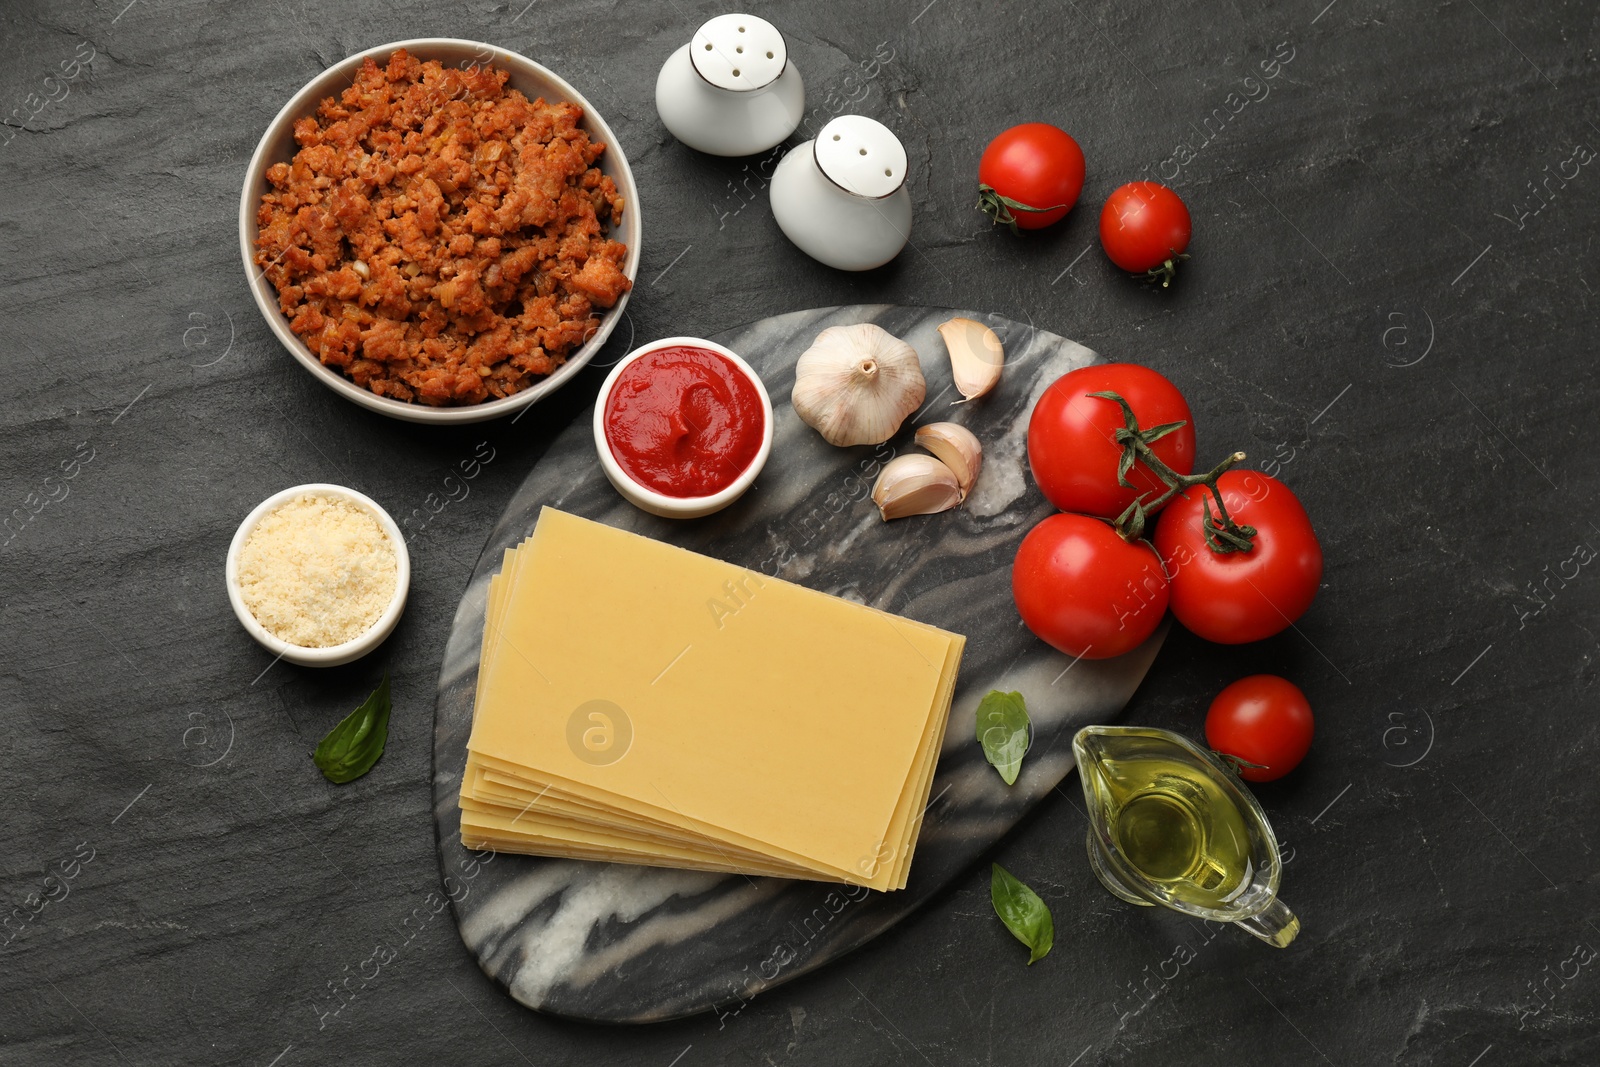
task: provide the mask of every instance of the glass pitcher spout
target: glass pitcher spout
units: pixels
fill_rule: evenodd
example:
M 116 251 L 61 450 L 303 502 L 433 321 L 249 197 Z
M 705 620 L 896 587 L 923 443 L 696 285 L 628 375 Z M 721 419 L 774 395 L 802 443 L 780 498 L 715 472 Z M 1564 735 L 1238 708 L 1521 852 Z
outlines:
M 1102 884 L 1118 898 L 1143 906 L 1164 906 L 1199 918 L 1235 923 L 1276 947 L 1287 946 L 1299 931 L 1299 920 L 1277 898 L 1282 865 L 1276 839 L 1260 805 L 1216 755 L 1175 733 L 1144 727 L 1090 726 L 1078 732 L 1073 742 L 1089 820 L 1087 844 L 1091 865 Z
M 1235 924 L 1260 939 L 1278 948 L 1287 947 L 1296 937 L 1300 929 L 1300 920 L 1279 900 L 1273 899 L 1267 908 L 1248 918 L 1237 920 Z

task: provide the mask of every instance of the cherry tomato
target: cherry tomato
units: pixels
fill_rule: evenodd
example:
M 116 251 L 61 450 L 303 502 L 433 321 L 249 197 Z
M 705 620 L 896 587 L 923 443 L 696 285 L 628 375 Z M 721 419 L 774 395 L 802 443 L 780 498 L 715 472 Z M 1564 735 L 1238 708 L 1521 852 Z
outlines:
M 1151 446 L 1157 457 L 1179 474 L 1188 475 L 1194 467 L 1195 439 L 1191 411 L 1177 387 L 1158 372 L 1132 364 L 1095 364 L 1069 372 L 1047 388 L 1034 407 L 1030 420 L 1027 444 L 1030 467 L 1043 494 L 1058 509 L 1116 519 L 1139 495 L 1152 500 L 1167 488 L 1140 460 L 1127 474 L 1134 488 L 1118 485 L 1117 471 L 1124 449 L 1115 440 L 1115 432 L 1126 424 L 1120 406 L 1113 401 L 1087 395 L 1096 392 L 1113 391 L 1127 400 L 1144 431 L 1175 421 L 1185 425 L 1158 440 Z
M 1014 563 L 1012 578 L 1013 595 L 1021 617 L 1035 635 L 1067 655 L 1092 659 L 1109 659 L 1134 649 L 1150 636 L 1166 613 L 1169 586 L 1156 553 L 1146 541 L 1125 542 L 1105 520 L 1075 514 L 1055 514 L 1041 521 L 1023 540 Z
M 1119 268 L 1135 273 L 1148 273 L 1152 278 L 1161 277 L 1163 286 L 1168 284 L 1190 242 L 1192 227 L 1189 211 L 1180 197 L 1170 189 L 1156 182 L 1140 181 L 1125 184 L 1114 191 L 1103 206 L 1099 224 L 1100 240 L 1107 255 Z
M 1314 723 L 1310 705 L 1300 689 L 1282 677 L 1262 674 L 1245 677 L 1224 688 L 1211 703 L 1205 722 L 1206 743 L 1220 755 L 1233 757 L 1240 777 L 1255 783 L 1276 780 L 1295 768 L 1305 757 L 1313 739 Z
M 1171 606 L 1178 621 L 1200 637 L 1221 644 L 1238 644 L 1264 639 L 1285 629 L 1307 611 L 1316 594 L 1323 569 L 1323 552 L 1305 509 L 1286 484 L 1255 471 L 1228 470 L 1221 475 L 1217 484 L 1230 516 L 1241 526 L 1253 526 L 1257 532 L 1251 550 L 1219 553 L 1205 545 L 1202 495 L 1209 500 L 1210 492 L 1199 485 L 1175 497 L 1160 518 L 1154 541 L 1171 581 Z M 1215 522 L 1216 506 L 1210 502 Z
M 1008 224 L 1013 229 L 1039 229 L 1061 220 L 1078 200 L 1085 176 L 1085 158 L 1075 139 L 1051 124 L 1034 122 L 1015 126 L 999 134 L 986 148 L 979 163 L 980 207 L 994 222 Z

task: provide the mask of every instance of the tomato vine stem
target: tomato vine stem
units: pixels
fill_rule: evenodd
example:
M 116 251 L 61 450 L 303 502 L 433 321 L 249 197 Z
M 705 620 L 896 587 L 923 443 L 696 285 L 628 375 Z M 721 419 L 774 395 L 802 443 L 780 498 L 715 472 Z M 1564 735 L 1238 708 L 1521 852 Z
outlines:
M 1170 256 L 1159 265 L 1148 270 L 1142 275 L 1135 275 L 1151 283 L 1159 280 L 1162 288 L 1168 288 L 1175 276 L 1179 263 L 1190 258 L 1189 254 L 1175 252 L 1169 248 Z
M 1044 213 L 1061 209 L 1067 209 L 1070 205 L 1060 204 L 1049 207 L 1037 207 L 1026 204 L 1001 194 L 991 186 L 980 182 L 979 189 L 980 194 L 978 206 L 991 220 L 991 224 L 1006 224 L 1014 234 L 1020 231 L 1013 211 L 1020 211 L 1030 213 Z
M 1266 765 L 1252 762 L 1232 754 L 1212 749 L 1213 754 L 1226 764 L 1236 776 L 1242 777 L 1243 768 L 1267 769 Z
M 1210 492 L 1202 496 L 1204 536 L 1207 546 L 1217 553 L 1250 551 L 1257 532 L 1253 527 L 1236 523 L 1229 513 L 1217 485 L 1220 475 L 1247 457 L 1243 451 L 1234 452 L 1210 471 L 1197 475 L 1181 475 L 1162 461 L 1151 446 L 1157 441 L 1186 425 L 1182 421 L 1164 424 L 1145 430 L 1140 428 L 1137 418 L 1128 402 L 1120 395 L 1109 390 L 1085 395 L 1116 402 L 1122 410 L 1125 425 L 1116 430 L 1114 440 L 1125 449 L 1118 468 L 1118 483 L 1126 487 L 1135 488 L 1127 478 L 1135 463 L 1140 461 L 1168 488 L 1148 502 L 1143 495 L 1135 499 L 1114 522 L 1114 528 L 1123 539 L 1131 542 L 1142 537 L 1149 515 L 1180 493 L 1196 486 L 1202 486 Z M 1215 500 L 1216 514 L 1212 514 L 1212 500 Z

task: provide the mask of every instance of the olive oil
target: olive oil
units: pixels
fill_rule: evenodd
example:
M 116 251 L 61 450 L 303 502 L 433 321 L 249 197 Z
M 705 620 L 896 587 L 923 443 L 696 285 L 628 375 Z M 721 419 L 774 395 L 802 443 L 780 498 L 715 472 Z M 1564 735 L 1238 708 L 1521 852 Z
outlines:
M 1135 742 L 1119 753 L 1113 744 L 1094 767 L 1084 769 L 1086 792 L 1092 792 L 1104 813 L 1111 844 L 1124 860 L 1171 899 L 1202 908 L 1224 908 L 1252 882 L 1251 837 L 1244 816 L 1231 796 L 1216 783 L 1213 770 L 1171 749 L 1150 751 Z
M 1165 885 L 1174 896 L 1204 907 L 1221 907 L 1249 880 L 1251 869 L 1248 839 L 1244 821 L 1233 801 L 1211 781 L 1183 763 L 1161 757 L 1112 761 L 1103 780 L 1113 797 L 1112 840 L 1127 861 L 1151 880 Z
M 1148 727 L 1089 725 L 1076 732 L 1073 748 L 1089 819 L 1086 848 L 1093 873 L 1111 894 L 1136 905 L 1165 907 L 1196 917 L 1227 922 L 1280 949 L 1292 943 L 1300 929 L 1299 919 L 1277 896 L 1282 867 L 1276 839 L 1258 802 L 1216 755 L 1179 734 Z

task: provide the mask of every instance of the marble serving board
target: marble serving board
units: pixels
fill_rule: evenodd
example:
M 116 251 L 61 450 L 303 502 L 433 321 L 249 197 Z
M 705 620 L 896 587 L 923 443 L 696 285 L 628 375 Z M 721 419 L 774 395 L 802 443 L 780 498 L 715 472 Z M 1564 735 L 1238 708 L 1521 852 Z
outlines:
M 757 368 L 771 393 L 776 423 L 771 459 L 751 491 L 718 515 L 689 522 L 660 519 L 633 508 L 612 489 L 597 464 L 590 418 L 578 417 L 535 465 L 494 529 L 455 616 L 440 676 L 435 725 L 434 798 L 440 863 L 462 937 L 486 973 L 529 1008 L 586 1020 L 643 1023 L 708 1011 L 735 1012 L 754 995 L 822 966 L 886 930 L 955 878 L 988 880 L 971 865 L 1072 769 L 1071 735 L 1083 726 L 1118 716 L 1155 657 L 1165 632 L 1115 661 L 1074 661 L 1034 638 L 1019 621 L 1010 593 L 1010 566 L 1021 537 L 1052 510 L 1031 482 L 1024 449 L 1028 416 L 1038 395 L 1061 374 L 1099 359 L 1092 350 L 1026 324 L 976 312 L 877 305 L 830 308 L 775 316 L 715 336 Z M 545 504 L 964 634 L 967 642 L 949 725 L 906 890 L 885 894 L 851 886 L 471 852 L 460 845 L 458 793 L 470 728 L 488 582 L 506 549 L 527 536 Z M 926 406 L 883 446 L 836 449 L 798 419 L 789 403 L 795 361 L 824 327 L 873 321 L 916 347 L 929 385 Z M 890 457 L 910 451 L 913 426 L 941 419 L 963 423 L 982 440 L 986 452 L 979 482 L 960 510 L 884 523 L 869 496 L 876 473 Z M 999 388 L 979 401 L 959 404 L 938 325 L 957 314 L 987 322 L 1002 337 L 1008 360 Z M 1035 733 L 1020 778 L 1009 788 L 986 762 L 975 739 L 975 705 L 994 687 L 1025 694 Z

